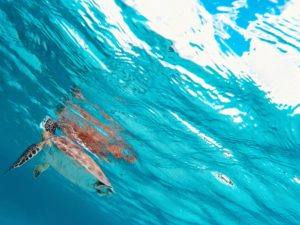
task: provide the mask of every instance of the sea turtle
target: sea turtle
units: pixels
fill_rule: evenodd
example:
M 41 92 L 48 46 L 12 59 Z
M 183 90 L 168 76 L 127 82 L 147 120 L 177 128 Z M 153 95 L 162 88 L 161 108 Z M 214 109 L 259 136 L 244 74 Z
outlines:
M 59 124 L 47 116 L 41 124 L 43 130 L 42 141 L 39 143 L 30 145 L 17 161 L 7 170 L 10 171 L 24 164 L 44 149 L 42 158 L 44 162 L 36 166 L 33 173 L 34 177 L 37 177 L 50 166 L 56 170 L 61 174 L 74 183 L 90 191 L 95 191 L 100 195 L 108 195 L 112 193 L 113 189 L 109 181 L 98 165 L 83 149 L 66 137 L 62 136 L 55 136 L 54 133 Z

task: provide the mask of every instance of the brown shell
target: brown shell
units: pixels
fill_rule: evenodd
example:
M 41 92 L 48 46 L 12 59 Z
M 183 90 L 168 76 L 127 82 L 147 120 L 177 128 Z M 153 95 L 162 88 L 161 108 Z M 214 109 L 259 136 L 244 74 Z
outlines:
M 105 185 L 110 186 L 112 186 L 111 185 L 107 178 L 97 163 L 86 153 L 77 145 L 70 140 L 64 137 L 58 136 L 56 136 L 52 138 L 53 143 L 57 146 L 58 150 L 59 149 L 65 153 L 77 162 L 82 166 L 90 173 Z

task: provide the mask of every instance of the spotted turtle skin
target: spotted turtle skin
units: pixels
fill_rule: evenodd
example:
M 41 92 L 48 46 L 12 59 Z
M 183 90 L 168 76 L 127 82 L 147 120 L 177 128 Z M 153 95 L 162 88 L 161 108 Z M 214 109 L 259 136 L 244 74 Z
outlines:
M 58 123 L 49 118 L 50 119 L 47 119 L 44 125 L 44 129 L 48 132 L 51 132 L 49 133 L 54 134 L 56 129 L 58 128 Z
M 29 146 L 25 151 L 13 165 L 9 168 L 7 172 L 12 170 L 21 166 L 30 160 L 42 150 L 42 147 L 36 144 L 33 144 Z

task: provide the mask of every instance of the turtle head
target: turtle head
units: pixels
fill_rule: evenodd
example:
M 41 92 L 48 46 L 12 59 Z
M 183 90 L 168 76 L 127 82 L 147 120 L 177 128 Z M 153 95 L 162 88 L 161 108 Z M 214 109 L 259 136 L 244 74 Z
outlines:
M 40 127 L 44 130 L 51 133 L 52 134 L 54 134 L 56 129 L 57 127 L 58 129 L 58 123 L 53 120 L 48 116 L 46 116 L 42 122 L 41 121 Z

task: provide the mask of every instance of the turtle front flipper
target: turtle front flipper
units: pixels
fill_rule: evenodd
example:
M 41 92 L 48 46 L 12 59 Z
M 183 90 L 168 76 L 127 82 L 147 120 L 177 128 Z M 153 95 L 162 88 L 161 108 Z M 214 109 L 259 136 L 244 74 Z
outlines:
M 42 163 L 44 164 L 39 164 L 35 166 L 35 168 L 33 172 L 33 176 L 34 178 L 38 178 L 42 173 L 48 169 L 50 165 L 48 164 L 50 163 Z
M 25 151 L 19 158 L 15 163 L 13 163 L 5 173 L 5 174 L 21 166 L 30 160 L 35 156 L 43 149 L 44 145 L 44 143 L 42 142 L 38 144 L 33 144 L 28 147 Z

